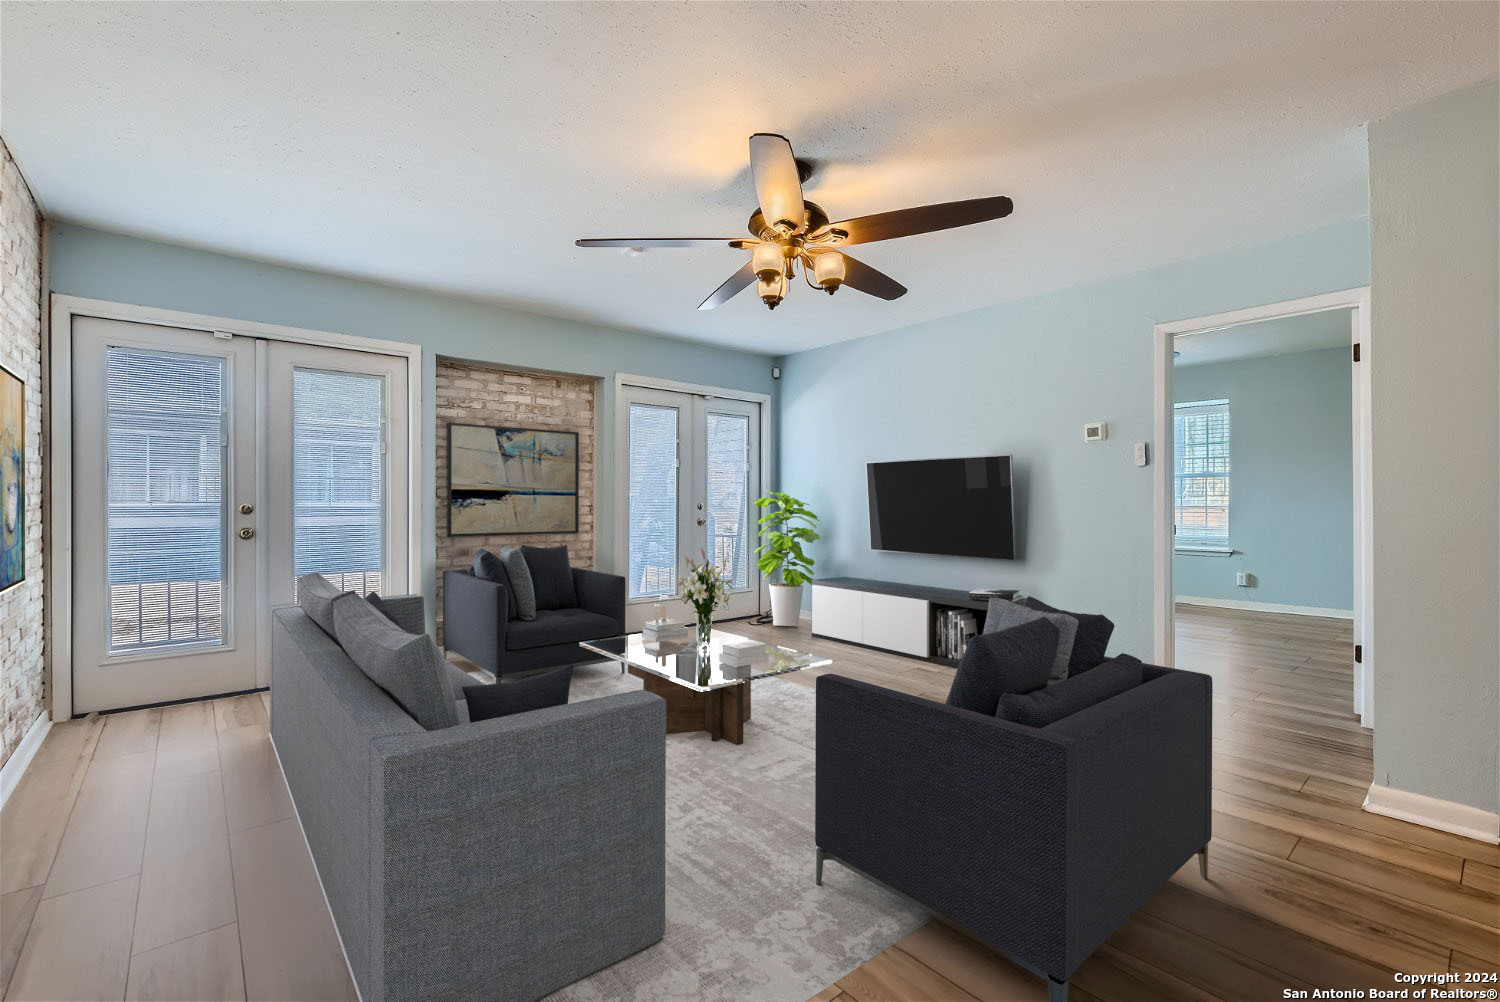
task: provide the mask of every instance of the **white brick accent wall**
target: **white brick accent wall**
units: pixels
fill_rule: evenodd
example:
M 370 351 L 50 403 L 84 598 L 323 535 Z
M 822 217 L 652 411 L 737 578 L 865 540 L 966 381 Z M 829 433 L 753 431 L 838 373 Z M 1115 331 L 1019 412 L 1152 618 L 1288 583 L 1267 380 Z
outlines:
M 503 545 L 568 546 L 572 566 L 593 568 L 595 541 L 595 460 L 597 379 L 581 376 L 528 372 L 439 357 L 436 364 L 436 595 L 439 639 L 442 631 L 442 572 L 471 566 L 474 553 L 481 548 L 497 552 Z M 579 524 L 577 533 L 476 536 L 449 536 L 448 531 L 448 429 L 449 423 L 571 431 L 579 434 Z
M 41 357 L 42 335 L 42 222 L 29 187 L 0 139 L 0 364 L 25 382 L 24 483 L 25 580 L 0 594 L 0 728 L 0 762 L 7 761 L 33 722 L 45 710 L 42 486 L 43 452 L 42 420 L 44 397 Z

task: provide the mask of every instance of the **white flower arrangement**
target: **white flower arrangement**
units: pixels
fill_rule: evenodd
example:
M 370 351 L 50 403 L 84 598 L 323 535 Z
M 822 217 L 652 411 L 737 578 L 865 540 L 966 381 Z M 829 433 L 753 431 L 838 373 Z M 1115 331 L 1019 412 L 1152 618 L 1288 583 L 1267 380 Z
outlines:
M 728 592 L 724 571 L 718 564 L 707 560 L 701 563 L 694 563 L 690 557 L 686 559 L 687 570 L 681 581 L 681 597 L 694 607 L 700 621 L 708 619 L 714 610 L 727 606 Z

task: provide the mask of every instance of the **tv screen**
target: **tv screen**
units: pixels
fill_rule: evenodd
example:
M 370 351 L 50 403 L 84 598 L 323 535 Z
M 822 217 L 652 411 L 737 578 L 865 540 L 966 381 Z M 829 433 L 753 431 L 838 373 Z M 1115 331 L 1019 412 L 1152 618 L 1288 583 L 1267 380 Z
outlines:
M 872 463 L 867 465 L 871 539 L 872 549 L 950 555 L 1013 559 L 1015 551 L 1012 499 L 1011 459 L 1007 456 Z

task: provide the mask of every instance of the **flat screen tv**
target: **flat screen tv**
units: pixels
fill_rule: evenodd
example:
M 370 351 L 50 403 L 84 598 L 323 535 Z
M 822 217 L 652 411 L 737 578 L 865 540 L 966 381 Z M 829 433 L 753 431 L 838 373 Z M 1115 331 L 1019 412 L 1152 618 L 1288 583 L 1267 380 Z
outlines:
M 1011 559 L 1015 556 L 1011 463 L 1009 455 L 966 458 L 867 463 L 871 545 L 875 550 Z

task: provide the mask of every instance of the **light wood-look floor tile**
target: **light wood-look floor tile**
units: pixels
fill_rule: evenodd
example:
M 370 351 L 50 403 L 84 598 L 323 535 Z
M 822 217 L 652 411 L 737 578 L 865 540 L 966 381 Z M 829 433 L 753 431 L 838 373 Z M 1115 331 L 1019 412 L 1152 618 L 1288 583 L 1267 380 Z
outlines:
M 355 993 L 311 859 L 297 821 L 291 819 L 231 833 L 230 839 L 239 917 L 239 931 L 248 998 L 252 1000 L 353 1000 Z
M 131 934 L 136 901 L 137 878 L 133 876 L 40 901 L 7 993 L 7 999 L 40 1002 L 47 1000 L 118 1000 L 124 997 L 128 974 Z
M 268 724 L 267 706 L 260 693 L 247 693 L 235 696 L 225 697 L 214 700 L 214 705 L 218 727 L 221 731 L 236 728 Z
M 227 832 L 223 791 L 218 771 L 157 779 L 152 789 L 132 952 L 141 953 L 236 921 L 236 903 Z
M 104 723 L 101 717 L 93 716 L 83 719 L 54 724 L 23 777 L 0 812 L 0 894 L 45 884 Z
M 38 904 L 41 899 L 42 887 L 39 885 L 0 895 L 0 1000 L 4 997 Z
M 161 708 L 149 708 L 103 715 L 105 725 L 94 754 L 94 761 L 120 756 L 156 750 L 161 714 Z
M 48 898 L 138 874 L 140 870 L 156 751 L 148 750 L 92 761 L 84 778 L 46 884 L 44 897 Z
M 230 1000 L 240 1002 L 246 999 L 237 925 L 229 924 L 131 957 L 128 982 L 125 998 L 131 1002 L 201 1002 L 205 1000 Z
M 294 808 L 265 724 L 221 729 L 218 733 L 219 754 L 229 829 L 233 832 L 293 817 Z M 257 697 L 255 705 L 261 707 Z
M 216 716 L 212 702 L 196 701 L 162 708 L 157 749 L 156 778 L 191 775 L 202 772 L 217 771 L 220 767 L 218 751 Z

